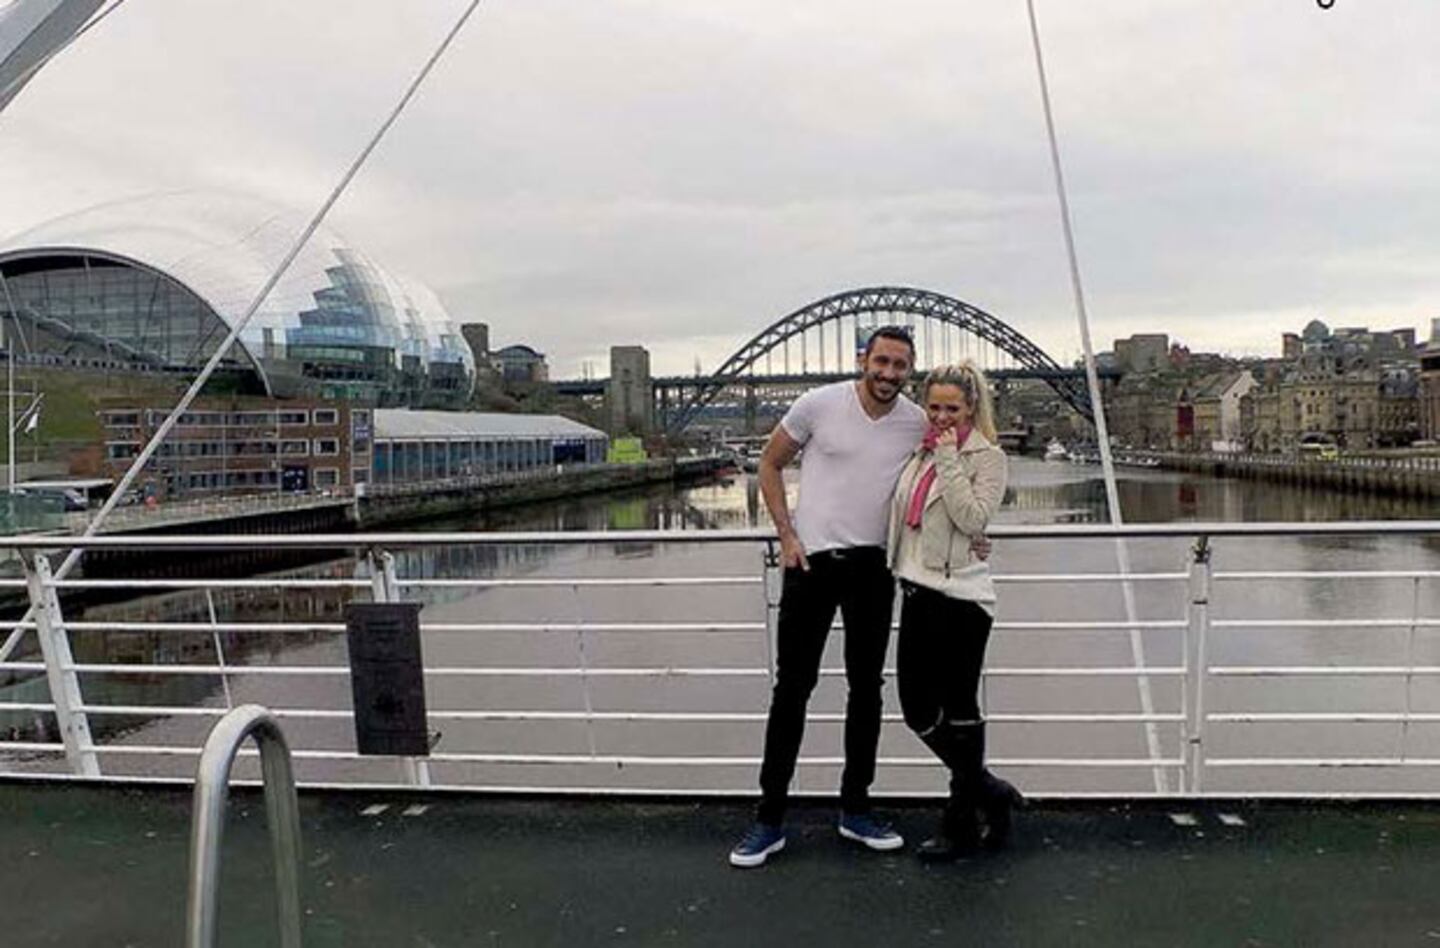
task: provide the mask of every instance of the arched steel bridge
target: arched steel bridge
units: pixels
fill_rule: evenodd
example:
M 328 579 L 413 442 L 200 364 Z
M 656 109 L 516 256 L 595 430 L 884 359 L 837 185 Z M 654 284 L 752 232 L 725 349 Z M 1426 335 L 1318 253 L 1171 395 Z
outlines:
M 995 317 L 963 301 L 934 292 L 906 287 L 872 287 L 841 292 L 810 304 L 774 322 L 746 343 L 700 384 L 690 388 L 684 401 L 671 413 L 667 428 L 674 433 L 684 429 L 727 386 L 745 381 L 763 359 L 795 337 L 828 324 L 836 324 L 837 353 L 843 348 L 842 320 L 893 313 L 955 327 L 996 347 L 1015 361 L 1022 374 L 1044 379 L 1064 401 L 1089 420 L 1092 416 L 1087 387 L 1074 371 L 1065 369 L 1020 332 Z
M 757 389 L 792 388 L 854 376 L 854 346 L 859 333 L 846 333 L 846 319 L 858 330 L 888 323 L 906 324 L 914 333 L 920 368 L 951 360 L 951 341 L 958 356 L 965 354 L 966 335 L 993 350 L 996 364 L 981 364 L 992 380 L 1031 379 L 1045 381 L 1069 406 L 1088 419 L 1093 417 L 1082 371 L 1063 367 L 1022 334 L 999 319 L 963 301 L 934 292 L 906 287 L 872 287 L 837 293 L 803 307 L 772 323 L 742 346 L 712 374 L 652 379 L 657 422 L 673 435 L 691 424 L 729 388 L 744 386 L 753 394 Z M 600 395 L 606 390 L 605 380 L 556 381 L 557 391 L 578 395 Z M 826 327 L 833 331 L 834 361 L 826 368 Z M 791 371 L 791 345 L 799 349 L 800 372 Z M 930 351 L 938 331 L 943 352 Z M 812 359 L 818 357 L 819 371 L 814 370 Z

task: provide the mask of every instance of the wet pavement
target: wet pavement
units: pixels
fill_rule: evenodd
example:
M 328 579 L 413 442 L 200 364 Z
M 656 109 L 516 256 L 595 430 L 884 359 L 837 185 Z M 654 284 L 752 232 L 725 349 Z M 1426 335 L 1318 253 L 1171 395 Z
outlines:
M 1167 804 L 1044 803 L 1024 813 L 1011 849 L 941 867 L 921 866 L 909 852 L 873 854 L 835 836 L 832 810 L 822 802 L 802 802 L 792 815 L 788 848 L 759 870 L 733 870 L 724 856 L 750 815 L 744 801 L 527 799 L 461 795 L 304 793 L 301 797 L 307 946 L 590 945 L 1409 945 L 1440 944 L 1440 902 L 1433 893 L 1440 862 L 1440 806 L 1430 804 L 1171 803 Z M 0 879 L 7 946 L 170 946 L 182 944 L 190 795 L 183 789 L 0 783 Z M 221 945 L 277 944 L 264 805 L 257 791 L 237 789 L 232 797 L 222 873 Z M 913 846 L 931 827 L 931 806 L 900 801 L 886 809 Z

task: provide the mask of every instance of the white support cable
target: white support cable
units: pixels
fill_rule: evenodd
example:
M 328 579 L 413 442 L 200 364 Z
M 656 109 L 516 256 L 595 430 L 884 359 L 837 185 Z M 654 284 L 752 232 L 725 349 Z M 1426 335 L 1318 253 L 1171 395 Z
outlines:
M 49 51 L 36 63 L 17 76 L 13 82 L 0 91 L 0 112 L 15 96 L 27 84 L 54 58 L 68 48 L 86 33 L 95 27 L 123 4 L 126 0 L 115 0 L 111 5 L 91 17 L 53 49 Z
M 1106 491 L 1111 523 L 1118 526 L 1123 522 L 1113 459 L 1111 454 L 1103 402 L 1100 390 L 1069 206 L 1045 69 L 1034 0 L 1026 0 L 1026 4 L 1063 233 L 1084 357 L 1085 369 Z M 1154 702 L 1148 679 L 1142 677 L 1136 680 L 1140 702 L 1143 713 L 1154 714 Z M 1129 635 L 1132 657 L 1138 668 L 1146 665 L 1142 632 L 1133 629 Z M 1137 616 L 1133 587 L 1127 582 L 1122 584 L 1122 596 L 1127 618 L 1132 624 Z M 1158 732 L 1153 723 L 1146 723 L 1144 729 L 1148 753 L 1153 759 L 1160 756 Z M 1122 574 L 1130 573 L 1128 549 L 1124 540 L 1116 538 L 1117 567 Z M 1166 775 L 1158 766 L 1153 773 L 1157 793 L 1167 792 Z
M 470 0 L 462 14 L 414 78 L 397 104 L 349 167 L 242 315 L 171 412 L 133 462 L 83 533 L 84 538 L 95 535 L 111 512 L 116 508 L 133 482 L 194 400 L 267 298 L 386 134 L 418 91 L 420 86 L 479 5 L 480 0 Z M 84 552 L 79 548 L 72 548 L 54 574 L 57 579 L 66 578 Z M 0 649 L 0 662 L 9 656 L 24 631 L 15 628 Z M 33 605 L 23 617 L 28 620 L 33 612 Z
M 225 672 L 226 664 L 217 615 L 212 589 L 206 588 L 205 593 L 209 619 L 212 626 L 212 642 L 215 650 L 217 667 L 221 670 L 221 682 L 227 711 L 234 708 L 234 704 L 228 675 Z

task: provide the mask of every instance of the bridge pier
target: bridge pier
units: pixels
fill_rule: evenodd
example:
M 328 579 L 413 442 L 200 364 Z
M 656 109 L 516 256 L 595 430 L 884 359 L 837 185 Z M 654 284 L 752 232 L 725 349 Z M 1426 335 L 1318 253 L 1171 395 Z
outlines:
M 657 428 L 662 431 L 667 430 L 670 422 L 670 390 L 668 386 L 660 385 L 655 388 L 655 393 L 658 398 L 658 403 L 653 414 L 659 421 Z

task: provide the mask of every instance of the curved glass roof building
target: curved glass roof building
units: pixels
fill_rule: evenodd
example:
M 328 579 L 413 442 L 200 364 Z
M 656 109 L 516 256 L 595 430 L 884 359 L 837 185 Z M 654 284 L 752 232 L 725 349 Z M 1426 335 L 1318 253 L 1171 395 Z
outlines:
M 0 241 L 0 315 L 20 361 L 184 373 L 200 368 L 240 320 L 307 222 L 298 213 L 245 197 L 205 192 L 174 192 L 100 205 L 59 218 Z M 476 375 L 472 354 L 438 298 L 424 286 L 392 274 L 334 233 L 321 227 L 256 311 L 225 360 L 225 370 L 251 389 L 271 395 L 340 398 L 381 406 L 456 407 L 467 401 Z

